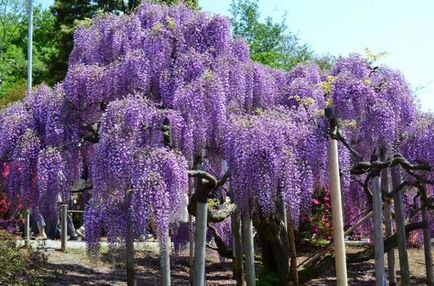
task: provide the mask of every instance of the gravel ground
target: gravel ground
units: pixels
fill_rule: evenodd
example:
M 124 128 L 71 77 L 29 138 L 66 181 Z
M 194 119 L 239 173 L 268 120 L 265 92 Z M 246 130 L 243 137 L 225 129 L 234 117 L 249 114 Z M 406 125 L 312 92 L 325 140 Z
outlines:
M 374 259 L 366 262 L 357 264 L 352 264 L 348 266 L 348 284 L 358 286 L 368 286 L 375 285 L 375 278 Z M 425 264 L 423 248 L 419 249 L 412 248 L 408 250 L 410 272 L 411 274 L 411 285 L 426 285 L 425 280 L 426 275 L 425 268 Z M 306 285 L 324 286 L 327 285 L 336 285 L 335 272 L 334 270 L 327 271 L 321 278 L 309 281 Z M 398 283 L 400 278 L 398 250 L 395 250 L 395 268 L 397 272 Z M 353 252 L 361 249 L 350 248 L 346 250 Z M 387 259 L 385 255 L 386 272 L 387 274 Z
M 60 285 L 101 285 L 126 286 L 125 273 L 122 262 L 119 258 L 118 251 L 111 250 L 104 246 L 102 250 L 102 255 L 98 261 L 90 261 L 86 254 L 84 248 L 70 248 L 68 252 L 64 253 L 54 248 L 48 248 L 47 252 L 49 259 L 48 269 L 45 280 L 49 286 Z M 159 285 L 159 257 L 155 245 L 151 244 L 145 245 L 141 244 L 142 248 L 136 252 L 136 259 L 138 285 Z M 207 285 L 236 285 L 235 281 L 231 279 L 231 264 L 227 261 L 221 261 L 214 251 L 207 250 Z M 361 285 L 366 286 L 375 285 L 374 270 L 374 260 L 367 262 L 348 266 L 349 285 Z M 425 270 L 423 249 L 409 249 L 410 269 L 412 276 L 412 285 L 424 285 Z M 188 285 L 188 254 L 184 252 L 172 257 L 172 285 Z M 335 274 L 333 268 L 318 279 L 312 280 L 306 285 L 336 285 Z M 360 248 L 349 247 L 347 251 L 359 251 Z M 399 261 L 397 257 L 396 264 L 399 279 Z M 299 257 L 300 261 L 305 257 Z M 259 270 L 260 265 L 256 265 Z

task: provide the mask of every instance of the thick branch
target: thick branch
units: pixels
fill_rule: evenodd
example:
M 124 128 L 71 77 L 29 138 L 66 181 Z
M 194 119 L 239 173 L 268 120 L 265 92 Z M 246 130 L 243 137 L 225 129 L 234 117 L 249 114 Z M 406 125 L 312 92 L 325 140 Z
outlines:
M 348 142 L 347 143 L 345 139 L 341 134 L 339 130 L 336 133 L 336 134 L 331 133 L 330 135 L 332 138 L 337 140 L 341 142 L 350 152 L 353 156 L 358 162 L 363 160 L 363 159 L 358 153 L 355 149 L 352 148 Z
M 219 254 L 221 256 L 226 258 L 233 259 L 232 248 L 231 248 L 225 244 L 218 231 L 214 226 L 210 225 L 208 225 L 208 227 L 211 231 L 215 241 L 217 248 L 215 249 Z
M 234 213 L 236 212 L 236 205 L 232 203 L 225 203 L 221 205 L 216 209 L 210 208 L 208 208 L 208 223 L 213 222 L 211 223 L 215 223 L 222 222 L 223 221 Z M 195 216 L 196 216 L 196 210 L 197 202 L 199 194 L 198 195 L 199 189 L 197 192 L 193 194 L 190 200 L 190 202 L 188 206 L 188 211 L 190 215 Z
M 217 187 L 223 186 L 229 178 L 230 176 L 230 171 L 229 169 L 219 181 L 218 180 Z
M 394 157 L 384 161 L 366 162 L 360 162 L 354 165 L 351 169 L 351 174 L 358 175 L 370 172 L 371 171 L 376 168 L 380 170 L 386 168 L 399 164 L 403 167 L 402 168 L 408 171 L 422 170 L 423 171 L 432 171 L 432 167 L 425 163 L 421 163 L 420 165 L 415 165 L 410 163 L 403 157 L 399 154 L 395 154 Z
M 188 171 L 188 177 L 194 177 L 207 180 L 211 185 L 213 188 L 217 186 L 218 182 L 218 180 L 213 176 L 207 172 L 198 170 L 192 170 Z

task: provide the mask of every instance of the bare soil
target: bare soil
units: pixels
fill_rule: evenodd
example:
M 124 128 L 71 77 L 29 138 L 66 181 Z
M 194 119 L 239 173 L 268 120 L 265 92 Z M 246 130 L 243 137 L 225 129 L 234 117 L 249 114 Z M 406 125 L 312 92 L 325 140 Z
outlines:
M 61 285 L 93 285 L 122 286 L 126 285 L 125 277 L 126 277 L 122 262 L 118 254 L 111 250 L 105 249 L 98 261 L 92 261 L 87 257 L 84 249 L 73 249 L 66 253 L 54 250 L 48 250 L 49 262 L 45 279 L 48 286 Z M 159 255 L 154 251 L 143 250 L 136 253 L 137 277 L 138 285 L 160 285 L 159 268 Z M 231 264 L 229 260 L 221 261 L 217 254 L 212 250 L 208 250 L 206 266 L 207 285 L 237 285 L 232 279 Z M 374 266 L 374 260 L 365 263 L 349 265 L 348 270 L 349 285 L 361 285 L 366 286 L 375 285 Z M 172 285 L 189 285 L 188 253 L 184 252 L 172 257 Z M 412 277 L 412 285 L 425 285 L 425 269 L 423 249 L 409 249 L 410 270 Z M 336 285 L 335 272 L 332 268 L 318 279 L 311 280 L 305 285 Z M 399 266 L 398 253 L 396 253 L 396 267 L 399 280 Z M 349 252 L 359 251 L 361 248 L 347 248 Z M 258 271 L 262 265 L 257 264 Z M 306 257 L 300 256 L 300 260 Z

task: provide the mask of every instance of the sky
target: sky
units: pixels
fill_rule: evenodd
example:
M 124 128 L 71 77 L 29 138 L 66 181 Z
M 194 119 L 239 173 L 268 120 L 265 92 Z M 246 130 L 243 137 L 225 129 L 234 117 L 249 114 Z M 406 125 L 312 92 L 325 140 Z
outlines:
M 415 1 L 399 0 L 259 0 L 259 9 L 262 17 L 270 16 L 276 21 L 281 21 L 282 17 L 286 12 L 286 22 L 289 31 L 297 35 L 301 41 L 307 43 L 313 51 L 320 55 L 330 54 L 336 56 L 346 56 L 352 53 L 364 54 L 365 49 L 369 48 L 373 53 L 386 52 L 387 56 L 378 63 L 384 64 L 401 71 L 411 86 L 420 102 L 422 110 L 429 111 L 434 111 L 434 18 L 434 0 L 419 0 Z M 198 0 L 202 10 L 229 16 L 229 8 L 232 0 Z M 54 0 L 40 0 L 35 2 L 41 3 L 46 7 L 52 4 Z

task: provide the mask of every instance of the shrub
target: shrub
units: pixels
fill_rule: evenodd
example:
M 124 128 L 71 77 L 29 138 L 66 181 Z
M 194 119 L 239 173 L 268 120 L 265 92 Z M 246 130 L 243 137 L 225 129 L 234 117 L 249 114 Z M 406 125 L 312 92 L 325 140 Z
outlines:
M 16 241 L 13 235 L 6 231 L 0 229 L 0 267 L 1 271 L 0 280 L 0 285 L 29 286 L 34 286 L 43 285 L 43 281 L 41 277 L 44 271 L 44 267 L 47 262 L 47 258 L 40 248 L 34 249 L 30 247 L 21 248 L 17 246 Z
M 312 211 L 309 217 L 303 215 L 300 219 L 300 226 L 299 233 L 301 234 L 301 238 L 317 240 L 330 240 L 332 235 L 331 220 L 331 212 L 330 193 L 325 190 L 321 191 L 323 192 L 315 193 L 311 200 Z
M 15 234 L 19 226 L 19 222 L 16 218 L 11 216 L 10 213 L 10 207 L 9 203 L 6 199 L 2 199 L 1 194 L 0 197 L 0 230 L 4 230 L 12 234 Z M 21 211 L 22 207 L 20 204 L 17 211 Z M 19 216 L 22 216 L 20 212 L 18 212 Z

